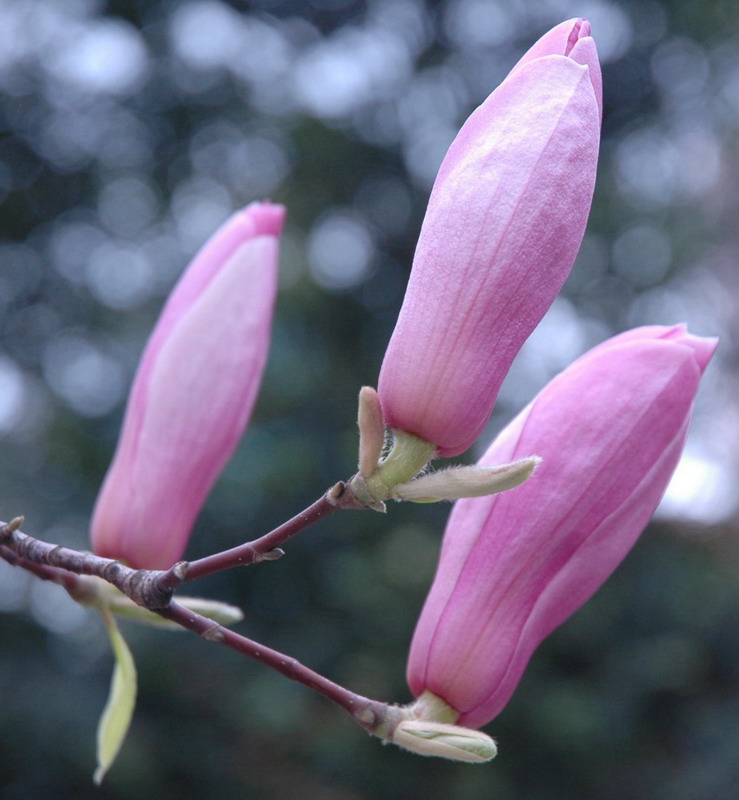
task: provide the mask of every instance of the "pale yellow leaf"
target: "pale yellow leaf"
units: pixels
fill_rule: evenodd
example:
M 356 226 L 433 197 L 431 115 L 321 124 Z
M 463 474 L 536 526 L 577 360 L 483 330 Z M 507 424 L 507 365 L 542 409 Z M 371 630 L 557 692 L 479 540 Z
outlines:
M 137 687 L 137 678 L 135 665 L 130 650 L 121 634 L 111 613 L 105 608 L 100 608 L 107 628 L 115 658 L 115 664 L 108 699 L 99 722 L 97 734 L 97 768 L 94 774 L 95 785 L 100 785 L 105 775 L 117 756 L 127 733 L 135 706 Z

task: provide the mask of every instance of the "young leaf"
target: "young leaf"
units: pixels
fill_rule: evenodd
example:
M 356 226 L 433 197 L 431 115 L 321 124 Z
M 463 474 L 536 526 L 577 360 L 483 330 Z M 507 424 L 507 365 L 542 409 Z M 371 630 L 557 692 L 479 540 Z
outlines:
M 97 734 L 97 761 L 98 765 L 93 778 L 96 785 L 100 785 L 105 775 L 117 756 L 127 733 L 135 705 L 137 686 L 136 668 L 130 651 L 116 624 L 113 616 L 108 609 L 103 607 L 101 611 L 111 642 L 115 659 L 115 665 L 108 699 L 100 719 Z

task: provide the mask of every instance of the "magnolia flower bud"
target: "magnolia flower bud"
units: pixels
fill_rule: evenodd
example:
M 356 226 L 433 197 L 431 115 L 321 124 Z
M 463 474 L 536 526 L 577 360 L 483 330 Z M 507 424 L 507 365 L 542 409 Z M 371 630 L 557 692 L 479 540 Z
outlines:
M 435 445 L 437 455 L 447 457 L 461 453 L 473 443 L 487 422 L 501 384 L 518 350 L 552 303 L 568 275 L 582 240 L 594 188 L 600 129 L 600 69 L 588 22 L 577 18 L 557 26 L 532 47 L 493 94 L 469 118 L 450 147 L 437 176 L 423 224 L 403 305 L 381 368 L 378 388 L 387 427 L 405 431 Z
M 681 454 L 700 377 L 715 349 L 717 340 L 692 337 L 681 325 L 670 328 L 656 326 L 637 329 L 612 339 L 587 353 L 547 385 L 528 407 L 500 434 L 479 462 L 482 466 L 515 459 L 519 453 L 537 452 L 543 457 L 534 478 L 511 492 L 457 502 L 449 518 L 436 575 L 414 635 L 406 675 L 414 697 L 433 695 L 456 711 L 458 724 L 476 728 L 492 720 L 508 702 L 536 646 L 595 592 L 633 546 L 661 499 Z
M 250 417 L 267 357 L 277 277 L 278 238 L 284 217 L 283 207 L 269 204 L 254 204 L 234 215 L 203 247 L 172 292 L 142 356 L 131 392 L 116 453 L 98 498 L 91 525 L 93 547 L 99 555 L 120 559 L 137 568 L 167 568 L 179 559 L 184 552 L 194 521 L 209 491 L 236 446 Z

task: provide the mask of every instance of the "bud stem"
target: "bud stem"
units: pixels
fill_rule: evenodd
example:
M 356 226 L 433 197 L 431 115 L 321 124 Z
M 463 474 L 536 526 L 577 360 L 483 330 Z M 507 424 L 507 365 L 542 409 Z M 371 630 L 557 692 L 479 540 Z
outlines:
M 370 497 L 379 503 L 392 496 L 394 485 L 406 483 L 413 479 L 426 465 L 433 457 L 436 449 L 435 445 L 403 430 L 393 430 L 393 443 L 391 451 L 372 474 L 364 478 L 363 488 Z

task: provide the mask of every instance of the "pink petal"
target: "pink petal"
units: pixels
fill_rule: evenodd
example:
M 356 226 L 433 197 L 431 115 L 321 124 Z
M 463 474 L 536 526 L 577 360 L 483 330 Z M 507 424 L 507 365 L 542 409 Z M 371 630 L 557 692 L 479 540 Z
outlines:
M 686 334 L 682 328 L 651 328 L 631 332 L 592 350 L 552 381 L 495 441 L 479 463 L 493 464 L 535 453 L 543 459 L 533 478 L 518 488 L 494 497 L 459 501 L 452 512 L 445 535 L 438 571 L 415 633 L 409 660 L 408 681 L 415 696 L 428 689 L 462 713 L 458 723 L 472 727 L 483 725 L 499 713 L 514 690 L 533 651 L 542 639 L 584 603 L 623 559 L 656 508 L 680 456 L 700 375 L 717 343 Z
M 437 444 L 440 456 L 452 456 L 468 448 L 487 422 L 502 381 L 520 347 L 551 304 L 568 275 L 583 236 L 594 185 L 599 133 L 599 113 L 587 68 L 564 56 L 553 55 L 535 59 L 518 68 L 468 120 L 450 149 L 438 175 L 425 218 L 404 303 L 380 372 L 379 391 L 387 424 Z
M 203 249 L 175 289 L 148 344 L 132 389 L 118 448 L 96 505 L 92 523 L 92 541 L 97 554 L 125 560 L 135 567 L 166 568 L 181 558 L 195 519 L 209 491 L 239 441 L 253 408 L 266 360 L 277 277 L 278 235 L 284 213 L 280 207 L 252 206 L 232 218 Z

